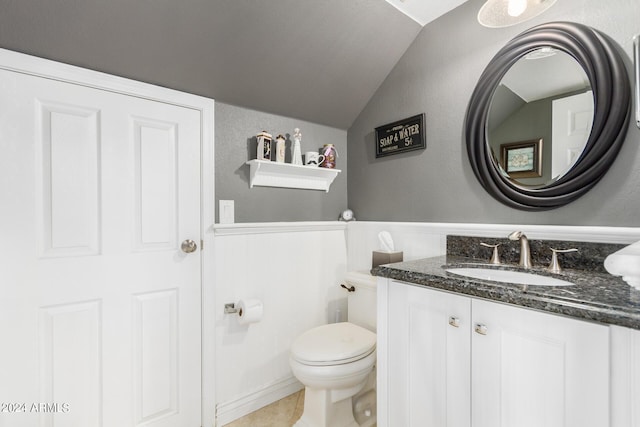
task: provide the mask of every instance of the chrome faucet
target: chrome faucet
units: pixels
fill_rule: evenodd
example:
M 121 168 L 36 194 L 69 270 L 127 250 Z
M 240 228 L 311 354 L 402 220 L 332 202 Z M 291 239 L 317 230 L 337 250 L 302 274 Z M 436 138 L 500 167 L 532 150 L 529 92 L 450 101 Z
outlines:
M 524 268 L 527 269 L 532 267 L 531 255 L 529 242 L 525 234 L 520 231 L 515 231 L 508 235 L 508 239 L 513 241 L 518 240 L 520 241 L 520 258 L 519 265 Z

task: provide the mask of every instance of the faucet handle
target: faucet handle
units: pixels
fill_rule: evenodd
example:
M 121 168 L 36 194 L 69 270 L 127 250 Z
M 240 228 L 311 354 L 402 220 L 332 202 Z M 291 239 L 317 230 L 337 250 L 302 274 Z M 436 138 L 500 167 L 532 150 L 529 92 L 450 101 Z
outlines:
M 547 269 L 549 271 L 553 273 L 558 273 L 562 271 L 562 269 L 559 263 L 557 256 L 558 253 L 578 252 L 578 249 L 574 248 L 570 249 L 566 249 L 562 250 L 558 249 L 550 248 L 552 252 L 552 259 L 550 264 Z
M 490 262 L 492 264 L 501 264 L 500 258 L 499 256 L 498 247 L 502 244 L 493 244 L 495 245 L 485 243 L 480 241 L 480 245 L 485 247 L 492 248 L 493 248 L 493 253 Z

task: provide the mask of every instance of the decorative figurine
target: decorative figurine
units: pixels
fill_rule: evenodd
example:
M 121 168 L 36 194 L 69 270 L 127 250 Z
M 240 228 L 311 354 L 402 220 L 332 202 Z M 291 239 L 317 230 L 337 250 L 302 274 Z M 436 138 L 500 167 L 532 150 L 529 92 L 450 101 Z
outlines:
M 271 160 L 271 147 L 272 135 L 266 132 L 267 131 L 263 131 L 257 135 L 257 160 Z
M 283 135 L 279 134 L 276 138 L 276 162 L 283 163 L 285 162 L 285 151 L 286 147 L 285 138 Z
M 295 165 L 302 165 L 301 142 L 302 135 L 299 128 L 295 128 L 293 138 L 294 138 L 291 163 Z

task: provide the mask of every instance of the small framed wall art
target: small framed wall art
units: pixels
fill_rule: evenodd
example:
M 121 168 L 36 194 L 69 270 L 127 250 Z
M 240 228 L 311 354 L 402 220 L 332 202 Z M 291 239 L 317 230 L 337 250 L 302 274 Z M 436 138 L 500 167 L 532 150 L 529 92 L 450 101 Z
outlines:
M 542 158 L 543 138 L 538 139 L 501 144 L 500 149 L 501 153 L 500 158 L 500 164 L 504 171 L 512 178 L 533 178 L 542 176 Z
M 426 145 L 424 123 L 425 114 L 423 113 L 418 115 L 375 128 L 376 142 L 376 158 L 420 149 L 425 149 Z

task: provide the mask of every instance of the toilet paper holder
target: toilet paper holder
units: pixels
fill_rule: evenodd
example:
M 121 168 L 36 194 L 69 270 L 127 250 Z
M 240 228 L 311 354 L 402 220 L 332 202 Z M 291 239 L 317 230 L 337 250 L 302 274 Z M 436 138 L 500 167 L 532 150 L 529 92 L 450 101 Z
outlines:
M 224 304 L 225 314 L 235 314 L 237 315 L 236 319 L 240 325 L 247 325 L 261 321 L 263 314 L 263 305 L 262 301 L 256 298 L 250 298 L 246 299 L 242 299 L 237 302 L 228 303 Z
M 233 314 L 238 313 L 240 316 L 242 313 L 242 309 L 239 309 L 235 307 L 235 303 L 231 302 L 233 303 L 225 303 L 224 308 L 225 315 L 226 314 Z

